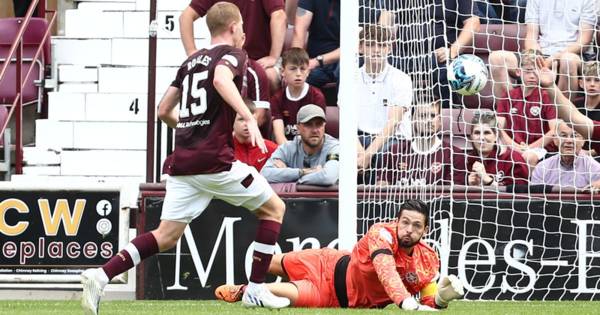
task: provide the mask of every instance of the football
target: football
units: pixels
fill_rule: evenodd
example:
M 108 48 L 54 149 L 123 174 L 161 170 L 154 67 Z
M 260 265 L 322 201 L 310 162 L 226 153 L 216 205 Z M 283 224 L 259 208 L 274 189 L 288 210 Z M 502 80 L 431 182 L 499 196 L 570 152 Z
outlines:
M 451 62 L 447 70 L 447 78 L 452 90 L 462 95 L 474 95 L 482 90 L 487 82 L 488 74 L 488 69 L 482 59 L 474 55 L 468 54 L 461 55 Z

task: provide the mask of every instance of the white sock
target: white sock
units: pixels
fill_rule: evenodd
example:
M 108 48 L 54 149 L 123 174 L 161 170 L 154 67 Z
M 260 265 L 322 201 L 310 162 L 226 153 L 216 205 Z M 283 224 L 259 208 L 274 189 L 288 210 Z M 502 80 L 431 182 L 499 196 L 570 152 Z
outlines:
M 109 280 L 108 277 L 102 268 L 98 268 L 97 271 L 97 279 L 101 286 L 104 287 L 108 284 Z

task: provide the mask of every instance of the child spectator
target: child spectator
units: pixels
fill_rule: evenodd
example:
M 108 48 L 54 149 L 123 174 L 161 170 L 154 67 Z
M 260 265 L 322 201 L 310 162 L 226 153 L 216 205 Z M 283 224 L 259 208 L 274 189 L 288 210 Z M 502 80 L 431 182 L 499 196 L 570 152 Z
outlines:
M 521 76 L 522 84 L 514 86 L 509 92 L 497 101 L 497 110 L 501 128 L 501 136 L 503 143 L 522 154 L 529 165 L 533 167 L 546 156 L 546 152 L 555 152 L 556 148 L 552 142 L 556 126 L 556 111 L 552 100 L 545 90 L 540 89 L 538 72 L 535 62 L 540 52 L 533 50 L 525 50 L 521 56 L 521 66 L 517 73 Z
M 238 114 L 235 119 L 233 127 L 233 133 L 234 155 L 236 160 L 243 162 L 255 168 L 260 172 L 267 160 L 277 148 L 277 144 L 268 140 L 264 140 L 267 152 L 263 153 L 259 147 L 251 143 L 249 130 L 248 129 L 247 124 L 242 117 Z M 254 103 L 246 98 L 245 102 L 251 113 L 256 117 L 256 108 Z
M 559 77 L 558 82 L 559 88 L 570 97 L 572 92 L 577 91 L 577 73 L 581 60 L 581 56 L 588 60 L 594 52 L 590 45 L 593 38 L 594 29 L 597 19 L 595 12 L 595 0 L 527 0 L 525 21 L 527 25 L 527 30 L 524 48 L 542 51 L 545 61 L 545 65 L 549 68 L 556 62 Z M 494 79 L 494 96 L 499 97 L 503 94 L 509 83 L 509 74 L 514 77 L 518 62 L 518 58 L 512 51 L 493 51 L 489 57 L 492 78 Z
M 584 97 L 576 99 L 574 102 L 581 112 L 593 120 L 600 120 L 600 63 L 597 61 L 592 61 L 584 64 L 582 68 L 582 76 L 579 80 L 579 84 L 584 92 Z
M 286 86 L 275 93 L 271 98 L 271 111 L 273 119 L 273 131 L 275 142 L 279 145 L 285 144 L 288 140 L 292 140 L 297 135 L 296 116 L 299 109 L 303 106 L 309 104 L 314 104 L 326 111 L 326 103 L 325 98 L 320 90 L 305 82 L 309 73 L 309 58 L 307 52 L 301 48 L 291 48 L 282 55 L 282 65 L 283 69 L 282 73 Z
M 393 67 L 386 61 L 391 48 L 390 43 L 391 38 L 387 29 L 377 25 L 368 25 L 361 32 L 359 37 L 361 41 L 359 50 L 364 57 L 364 64 L 360 69 L 360 77 L 357 88 L 359 109 L 360 115 L 358 119 L 358 134 L 359 144 L 358 151 L 359 157 L 358 161 L 359 169 L 368 169 L 377 153 L 385 150 L 392 138 L 401 139 L 411 139 L 411 125 L 409 115 L 405 115 L 412 102 L 412 81 L 406 73 Z
M 466 165 L 466 169 L 468 173 L 467 181 L 468 185 L 479 185 L 488 186 L 509 185 L 516 184 L 525 185 L 529 176 L 529 171 L 526 163 L 521 154 L 505 146 L 498 143 L 498 127 L 495 113 L 490 111 L 476 112 L 471 123 L 471 132 L 470 139 L 472 142 L 473 149 L 467 153 Z

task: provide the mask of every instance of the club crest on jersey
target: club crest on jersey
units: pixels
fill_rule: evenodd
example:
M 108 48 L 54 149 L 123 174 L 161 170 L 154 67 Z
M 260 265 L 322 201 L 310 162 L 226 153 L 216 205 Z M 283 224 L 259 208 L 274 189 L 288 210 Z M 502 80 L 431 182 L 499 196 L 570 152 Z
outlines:
M 516 114 L 518 113 L 518 109 L 516 107 L 512 107 L 510 111 L 511 114 Z
M 224 60 L 230 63 L 233 67 L 237 67 L 238 65 L 238 59 L 231 55 L 225 55 L 221 58 Z
M 501 183 L 503 180 L 505 176 L 504 172 L 502 170 L 498 172 L 495 176 L 495 180 L 497 183 Z
M 413 284 L 413 285 L 418 283 L 418 277 L 416 273 L 414 272 L 409 272 L 405 274 L 405 279 L 408 283 Z
M 542 109 L 538 106 L 534 106 L 530 108 L 530 111 L 531 115 L 536 116 L 538 116 L 540 114 L 541 110 Z
M 433 162 L 431 166 L 431 171 L 434 173 L 438 173 L 440 172 L 442 168 L 442 164 L 439 162 Z

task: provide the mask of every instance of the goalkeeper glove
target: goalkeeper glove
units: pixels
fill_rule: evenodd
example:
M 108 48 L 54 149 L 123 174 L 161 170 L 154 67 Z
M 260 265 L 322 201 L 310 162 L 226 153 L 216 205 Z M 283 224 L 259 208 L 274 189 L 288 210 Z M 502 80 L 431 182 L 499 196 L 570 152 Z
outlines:
M 405 299 L 401 302 L 400 307 L 404 310 L 408 310 L 427 311 L 437 311 L 437 309 L 431 307 L 426 305 L 419 304 L 414 297 L 410 297 Z
M 447 307 L 449 302 L 456 299 L 460 298 L 464 295 L 464 291 L 462 283 L 455 275 L 449 275 L 449 276 L 442 278 L 438 285 L 438 289 L 435 298 L 435 302 L 438 306 L 443 308 Z

